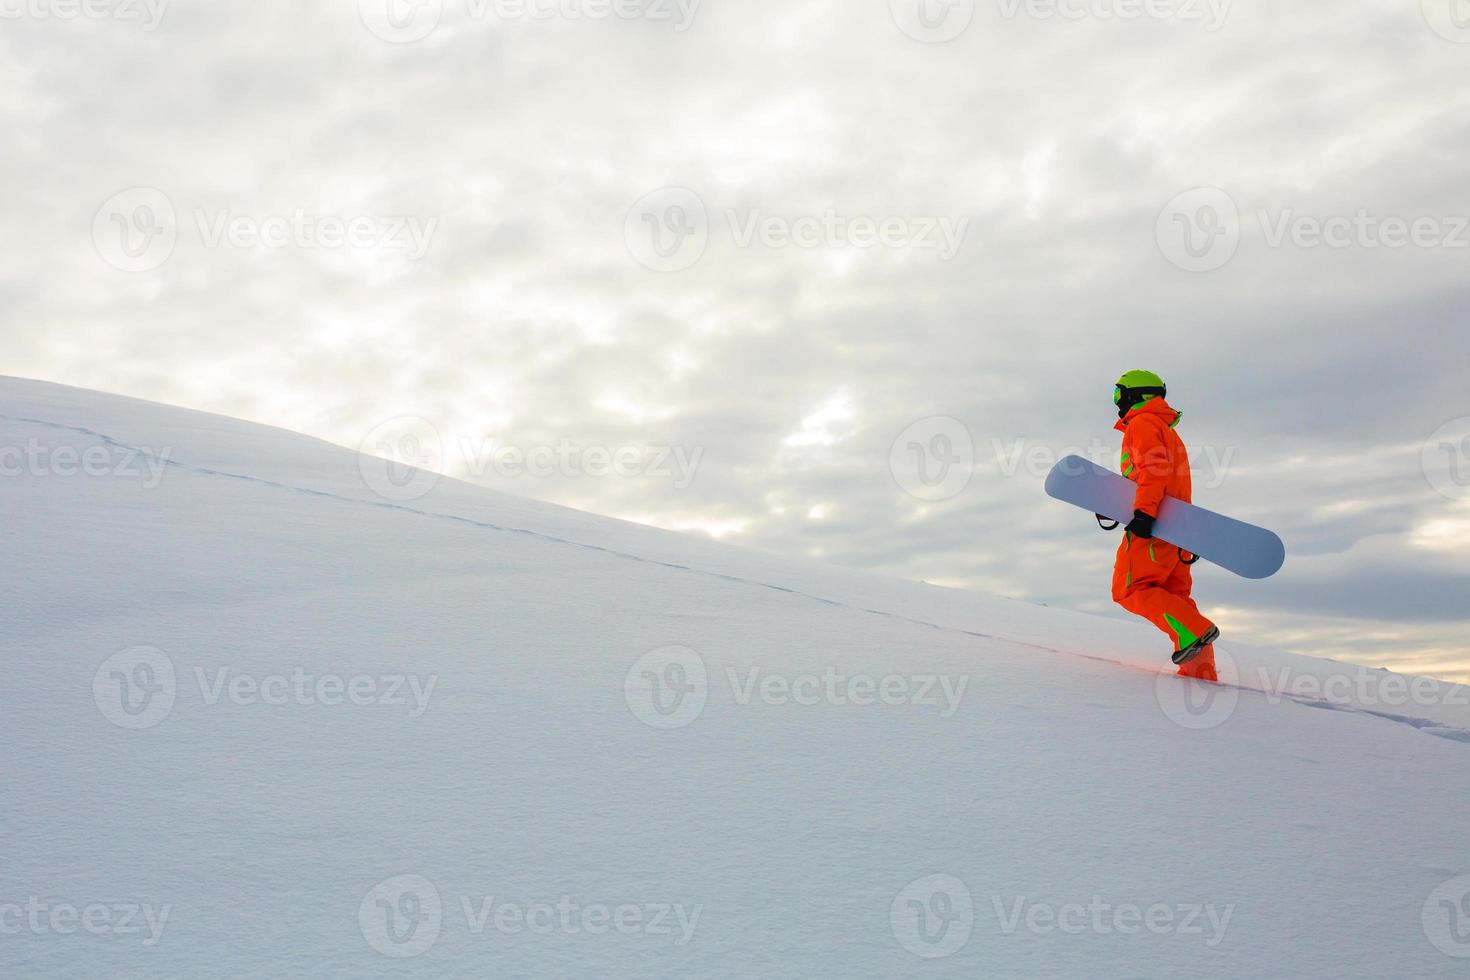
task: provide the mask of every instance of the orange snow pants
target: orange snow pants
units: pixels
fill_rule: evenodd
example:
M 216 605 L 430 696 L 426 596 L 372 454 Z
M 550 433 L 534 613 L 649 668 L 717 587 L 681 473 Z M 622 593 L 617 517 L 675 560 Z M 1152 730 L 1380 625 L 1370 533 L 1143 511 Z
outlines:
M 1192 577 L 1190 566 L 1184 563 L 1180 548 L 1159 540 L 1138 538 L 1126 533 L 1117 553 L 1112 584 L 1112 598 L 1127 610 L 1148 620 L 1169 636 L 1176 650 L 1185 648 L 1214 625 L 1199 610 L 1191 597 Z M 1217 680 L 1213 646 L 1208 646 L 1190 661 L 1179 668 L 1180 675 L 1213 681 Z

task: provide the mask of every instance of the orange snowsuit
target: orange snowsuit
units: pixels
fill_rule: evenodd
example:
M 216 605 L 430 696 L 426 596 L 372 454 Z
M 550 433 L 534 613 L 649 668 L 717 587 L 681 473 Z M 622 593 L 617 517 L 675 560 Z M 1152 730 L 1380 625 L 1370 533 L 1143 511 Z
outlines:
M 1117 554 L 1112 583 L 1112 598 L 1130 612 L 1147 619 L 1170 637 L 1178 650 L 1191 644 L 1214 624 L 1201 614 L 1191 597 L 1192 575 L 1180 549 L 1159 539 L 1142 539 L 1126 532 Z M 1154 397 L 1134 407 L 1115 427 L 1123 433 L 1121 463 L 1123 475 L 1138 484 L 1133 508 L 1156 518 L 1165 495 L 1191 502 L 1191 477 L 1187 450 L 1174 429 L 1181 416 L 1160 397 Z M 1208 646 L 1178 670 L 1181 675 L 1217 681 L 1213 646 Z

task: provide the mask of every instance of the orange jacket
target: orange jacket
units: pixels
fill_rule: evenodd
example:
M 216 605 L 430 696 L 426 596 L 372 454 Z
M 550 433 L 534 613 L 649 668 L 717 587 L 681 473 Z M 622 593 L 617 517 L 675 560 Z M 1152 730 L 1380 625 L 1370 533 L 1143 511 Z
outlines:
M 1138 484 L 1134 509 L 1156 517 L 1163 499 L 1167 495 L 1190 503 L 1192 491 L 1188 452 L 1174 429 L 1182 414 L 1169 407 L 1164 398 L 1155 397 L 1133 408 L 1115 427 L 1123 433 L 1121 464 L 1123 475 Z

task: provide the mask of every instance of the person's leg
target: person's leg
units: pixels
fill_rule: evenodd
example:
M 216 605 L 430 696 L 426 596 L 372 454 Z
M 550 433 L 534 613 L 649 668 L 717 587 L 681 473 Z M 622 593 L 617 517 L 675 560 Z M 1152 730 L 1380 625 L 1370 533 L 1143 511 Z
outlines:
M 1197 606 L 1192 599 L 1192 568 L 1181 560 L 1177 564 L 1163 584 L 1163 588 L 1187 604 L 1202 619 Z M 1213 644 L 1207 646 L 1189 661 L 1179 667 L 1179 675 L 1214 682 L 1218 682 Z
M 1113 592 L 1115 600 L 1126 609 L 1148 620 L 1170 637 L 1176 651 L 1189 646 L 1213 626 L 1210 620 L 1202 615 L 1187 594 L 1181 595 L 1167 587 L 1173 577 L 1175 589 L 1188 586 L 1188 566 L 1182 566 L 1178 549 L 1164 542 L 1125 537 L 1115 565 Z

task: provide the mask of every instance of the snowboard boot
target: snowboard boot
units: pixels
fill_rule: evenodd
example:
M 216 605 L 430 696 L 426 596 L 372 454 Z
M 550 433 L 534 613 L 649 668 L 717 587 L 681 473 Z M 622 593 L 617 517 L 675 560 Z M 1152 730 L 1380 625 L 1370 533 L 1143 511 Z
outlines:
M 1210 682 L 1219 682 L 1213 646 L 1206 648 L 1187 663 L 1178 668 L 1178 675 L 1181 677 Z
M 1221 631 L 1215 626 L 1211 626 L 1206 632 L 1187 647 L 1172 654 L 1172 662 L 1176 665 L 1183 665 L 1195 658 L 1199 653 L 1218 639 Z

